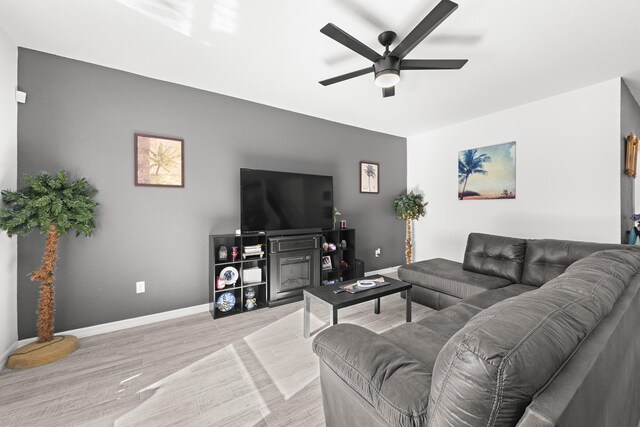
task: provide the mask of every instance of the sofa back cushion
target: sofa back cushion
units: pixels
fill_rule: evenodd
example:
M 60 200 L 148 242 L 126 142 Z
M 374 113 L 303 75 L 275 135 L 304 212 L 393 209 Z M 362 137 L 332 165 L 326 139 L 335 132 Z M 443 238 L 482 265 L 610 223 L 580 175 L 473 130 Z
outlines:
M 552 378 L 588 334 L 610 310 L 631 279 L 640 268 L 640 251 L 614 250 L 593 254 L 541 288 L 501 302 L 479 313 L 449 340 L 439 354 L 434 367 L 427 417 L 430 425 L 481 425 L 500 426 L 515 425 L 537 391 Z
M 522 239 L 478 233 L 471 233 L 468 238 L 463 265 L 464 270 L 507 279 L 513 283 L 517 283 L 521 281 L 526 249 L 526 240 Z
M 527 240 L 527 247 L 522 278 L 522 283 L 533 286 L 540 286 L 564 273 L 568 266 L 581 259 L 595 252 L 610 249 L 618 249 L 629 248 L 629 245 L 595 243 L 589 242 L 580 242 L 564 240 L 542 239 L 537 240 Z

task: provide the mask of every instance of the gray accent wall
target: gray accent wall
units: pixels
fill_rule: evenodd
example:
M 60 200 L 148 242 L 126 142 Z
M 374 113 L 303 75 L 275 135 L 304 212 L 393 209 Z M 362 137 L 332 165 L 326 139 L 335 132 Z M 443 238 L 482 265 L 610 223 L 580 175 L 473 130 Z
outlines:
M 628 239 L 627 234 L 634 222 L 629 217 L 635 213 L 635 185 L 637 185 L 636 178 L 635 179 L 625 174 L 626 144 L 626 138 L 632 132 L 637 135 L 640 135 L 640 106 L 631 93 L 626 83 L 621 79 L 621 149 L 621 243 L 627 243 Z
M 406 139 L 332 122 L 250 102 L 27 49 L 19 49 L 18 87 L 28 93 L 28 102 L 18 108 L 18 174 L 66 169 L 75 177 L 85 177 L 99 190 L 96 234 L 88 238 L 69 235 L 61 239 L 56 284 L 57 304 L 56 331 L 62 331 L 208 303 L 207 272 L 208 234 L 234 232 L 239 226 L 239 171 L 241 167 L 329 175 L 334 177 L 334 200 L 350 227 L 357 228 L 357 257 L 365 261 L 368 272 L 403 263 L 404 223 L 393 216 L 392 199 L 406 188 Z M 183 138 L 185 142 L 185 188 L 134 187 L 134 136 L 136 132 Z M 19 338 L 35 336 L 37 287 L 27 275 L 39 265 L 44 245 L 43 235 L 34 234 L 19 239 L 18 291 Z M 359 193 L 359 161 L 380 162 L 380 195 Z M 135 281 L 146 281 L 146 294 L 135 294 Z M 383 256 L 374 258 L 374 249 L 380 246 Z

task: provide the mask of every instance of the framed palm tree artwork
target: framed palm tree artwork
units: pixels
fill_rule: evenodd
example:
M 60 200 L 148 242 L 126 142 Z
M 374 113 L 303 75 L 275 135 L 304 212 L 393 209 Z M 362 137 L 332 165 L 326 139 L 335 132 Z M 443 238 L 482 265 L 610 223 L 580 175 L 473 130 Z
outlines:
M 512 142 L 465 150 L 459 152 L 458 161 L 458 200 L 464 200 L 516 199 L 516 141 Z
M 135 134 L 135 185 L 140 186 L 184 187 L 184 141 L 180 139 L 141 134 Z
M 370 193 L 379 194 L 379 181 L 380 167 L 378 163 L 361 161 L 360 164 L 360 193 Z

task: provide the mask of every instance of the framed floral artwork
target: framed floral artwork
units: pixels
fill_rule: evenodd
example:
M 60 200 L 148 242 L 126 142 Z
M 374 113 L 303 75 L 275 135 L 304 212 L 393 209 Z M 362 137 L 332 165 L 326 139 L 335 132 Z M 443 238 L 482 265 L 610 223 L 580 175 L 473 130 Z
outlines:
M 135 134 L 135 186 L 184 187 L 184 141 L 180 139 L 141 134 Z
M 360 193 L 370 193 L 379 194 L 379 173 L 380 167 L 378 163 L 361 161 L 360 164 Z

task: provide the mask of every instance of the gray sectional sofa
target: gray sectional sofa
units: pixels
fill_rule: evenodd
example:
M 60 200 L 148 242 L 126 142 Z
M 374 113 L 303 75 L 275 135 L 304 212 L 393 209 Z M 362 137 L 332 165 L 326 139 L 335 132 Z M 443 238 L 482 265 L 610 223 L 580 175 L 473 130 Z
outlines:
M 422 280 L 425 288 L 457 299 L 438 297 L 449 306 L 415 323 L 405 323 L 380 335 L 353 324 L 339 324 L 319 333 L 314 340 L 313 349 L 320 359 L 320 375 L 326 425 L 463 426 L 637 426 L 640 413 L 640 249 L 631 246 L 548 240 L 525 240 L 472 233 L 463 265 L 431 261 L 427 267 L 421 269 L 418 263 L 403 268 L 402 279 Z M 427 292 L 430 301 L 437 295 Z M 487 276 L 497 278 L 493 285 Z
M 440 258 L 417 262 L 400 268 L 398 274 L 400 280 L 413 284 L 412 295 L 413 301 L 439 310 L 456 304 L 465 298 L 491 290 L 504 288 L 515 283 L 525 286 L 505 289 L 497 295 L 508 294 L 513 297 L 515 292 L 535 289 L 564 272 L 570 264 L 596 251 L 624 247 L 623 245 L 547 239 L 522 239 L 478 233 L 471 233 L 468 237 L 463 263 L 456 262 Z

